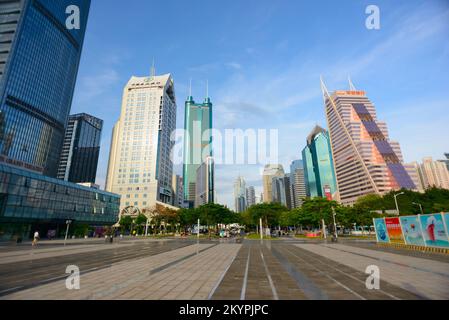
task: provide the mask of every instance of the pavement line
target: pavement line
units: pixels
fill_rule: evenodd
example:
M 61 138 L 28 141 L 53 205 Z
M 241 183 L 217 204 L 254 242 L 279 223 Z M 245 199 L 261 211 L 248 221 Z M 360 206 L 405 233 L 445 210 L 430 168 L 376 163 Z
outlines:
M 260 250 L 260 254 L 265 268 L 265 271 L 267 275 L 272 291 L 274 300 L 279 300 L 279 298 L 270 274 L 263 255 L 262 250 Z
M 249 246 L 247 261 L 245 271 L 241 293 L 240 300 L 245 300 L 246 291 L 248 274 L 249 268 L 250 258 L 251 246 Z
M 219 279 L 209 294 L 207 300 L 211 300 L 212 297 L 215 292 L 221 283 L 224 277 L 233 263 L 236 258 L 238 254 L 238 250 L 224 271 L 221 275 Z

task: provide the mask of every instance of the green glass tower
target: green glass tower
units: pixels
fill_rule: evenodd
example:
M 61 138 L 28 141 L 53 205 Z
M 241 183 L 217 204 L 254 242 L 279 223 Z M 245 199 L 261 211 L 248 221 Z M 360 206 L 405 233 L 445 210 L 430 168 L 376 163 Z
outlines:
M 188 202 L 190 207 L 194 206 L 197 175 L 197 171 L 201 164 L 207 160 L 207 158 L 212 156 L 212 104 L 208 96 L 203 103 L 195 103 L 191 94 L 185 102 L 185 116 L 184 129 L 185 129 L 183 161 L 183 176 L 184 200 Z
M 304 177 L 306 188 L 306 192 L 307 196 L 312 198 L 317 197 L 324 197 L 331 198 L 337 191 L 336 181 L 329 136 L 328 132 L 324 129 L 318 126 L 316 126 L 307 138 L 307 145 L 302 152 L 304 167 Z

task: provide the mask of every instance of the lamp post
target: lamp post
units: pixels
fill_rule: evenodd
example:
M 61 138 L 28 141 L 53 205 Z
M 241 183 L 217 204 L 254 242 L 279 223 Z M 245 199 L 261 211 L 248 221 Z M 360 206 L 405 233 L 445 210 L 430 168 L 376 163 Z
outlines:
M 72 221 L 70 220 L 66 220 L 66 226 L 67 224 L 66 230 L 64 242 L 64 247 L 66 244 L 66 242 L 68 234 L 69 227 Z
M 412 202 L 413 205 L 415 205 L 419 206 L 421 214 L 423 214 L 423 209 L 421 204 L 419 203 Z
M 338 237 L 337 229 L 336 218 L 336 214 L 335 209 L 336 208 L 332 207 L 333 218 L 334 228 L 334 240 L 337 241 Z
M 399 195 L 403 195 L 404 193 L 405 192 L 401 192 L 397 194 L 392 195 L 394 196 L 394 197 L 396 208 L 397 215 L 399 216 L 400 214 L 398 205 L 397 198 Z

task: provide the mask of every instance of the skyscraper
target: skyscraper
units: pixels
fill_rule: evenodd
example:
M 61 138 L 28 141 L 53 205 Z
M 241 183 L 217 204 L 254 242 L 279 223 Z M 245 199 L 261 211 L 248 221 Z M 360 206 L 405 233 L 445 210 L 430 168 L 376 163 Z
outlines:
M 150 77 L 131 77 L 124 89 L 120 117 L 113 129 L 106 184 L 106 190 L 122 195 L 120 208 L 124 214 L 135 212 L 147 207 L 152 206 L 157 202 L 168 204 L 172 203 L 172 186 L 173 164 L 170 154 L 175 142 L 169 140 L 171 132 L 175 129 L 176 121 L 176 103 L 173 80 L 170 74 L 156 76 L 153 66 Z
M 70 111 L 90 5 L 90 0 L 14 0 L 0 2 L 0 44 L 2 53 L 0 55 L 0 162 L 6 162 L 55 177 L 57 176 L 58 163 L 65 132 L 66 123 Z M 69 29 L 66 25 L 66 8 L 71 5 L 77 5 L 80 13 L 80 29 Z
M 444 163 L 449 171 L 449 153 L 444 153 L 444 155 L 446 159 L 442 160 L 437 160 L 440 162 Z
M 214 203 L 214 162 L 212 157 L 207 157 L 203 163 L 198 167 L 196 175 L 195 192 L 195 201 L 194 206 L 196 208 L 207 203 Z
M 329 135 L 327 131 L 317 125 L 312 131 L 307 138 L 307 144 L 302 153 L 304 168 L 304 176 L 307 196 L 311 198 L 318 197 L 326 197 L 330 199 L 335 197 L 337 191 L 333 160 Z
M 357 91 L 350 82 L 351 90 L 342 90 L 329 94 L 323 82 L 321 82 L 323 95 L 333 157 L 340 199 L 343 204 L 352 204 L 361 196 L 368 194 L 383 194 L 390 191 L 403 188 L 410 189 L 417 189 L 408 172 L 415 169 L 404 165 L 400 148 L 398 142 L 390 141 L 386 124 L 377 119 L 375 107 L 367 97 L 364 91 Z
M 293 209 L 292 202 L 291 192 L 290 179 L 290 174 L 286 174 L 282 176 L 274 176 L 272 179 L 272 202 L 280 203 L 290 209 Z
M 81 183 L 86 182 L 95 183 L 99 155 L 101 134 L 103 124 L 103 120 L 97 118 L 81 112 L 81 114 L 70 115 L 65 135 L 63 147 L 59 163 L 58 173 L 57 178 L 70 182 Z
M 246 204 L 248 208 L 256 204 L 256 200 L 255 189 L 253 186 L 250 186 L 246 188 Z
M 271 203 L 273 201 L 272 194 L 272 181 L 273 177 L 279 177 L 285 175 L 284 170 L 282 165 L 280 164 L 267 164 L 269 165 L 265 165 L 263 175 L 263 202 L 267 203 Z
M 237 212 L 241 212 L 245 211 L 247 207 L 246 190 L 246 183 L 243 177 L 239 176 L 235 181 L 234 186 L 234 193 L 235 211 Z
M 417 169 L 421 185 L 422 185 L 423 189 L 426 189 L 434 187 L 440 188 L 449 189 L 449 172 L 447 168 L 445 163 L 438 161 L 434 161 L 431 157 L 427 157 L 423 159 L 422 164 L 416 164 L 416 169 Z
M 206 159 L 208 157 L 212 156 L 212 104 L 208 96 L 202 104 L 195 103 L 192 96 L 190 95 L 185 103 L 185 121 L 184 125 L 185 133 L 184 141 L 183 164 L 183 175 L 184 199 L 190 203 L 191 207 L 195 200 L 195 191 L 196 175 L 198 168 Z
M 303 200 L 307 196 L 306 192 L 306 188 L 304 174 L 304 165 L 302 160 L 293 160 L 290 166 L 290 180 L 292 203 L 292 208 L 298 208 L 302 206 Z
M 172 205 L 180 208 L 184 206 L 183 187 L 183 180 L 181 176 L 179 175 L 173 174 L 172 179 L 172 192 L 173 196 L 172 198 L 173 200 Z

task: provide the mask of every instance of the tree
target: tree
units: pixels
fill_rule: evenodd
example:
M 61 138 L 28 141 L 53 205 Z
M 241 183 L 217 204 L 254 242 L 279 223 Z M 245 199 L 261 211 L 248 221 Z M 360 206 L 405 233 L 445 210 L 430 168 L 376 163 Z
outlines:
M 126 215 L 127 216 L 121 216 L 121 217 L 119 221 L 120 226 L 124 229 L 122 231 L 129 229 L 129 228 L 133 222 L 132 218 L 130 216 Z
M 250 207 L 247 211 L 247 217 L 244 219 L 251 224 L 249 225 L 257 226 L 261 218 L 263 223 L 263 224 L 270 227 L 280 225 L 280 221 L 282 213 L 288 211 L 288 208 L 278 203 L 261 203 Z

